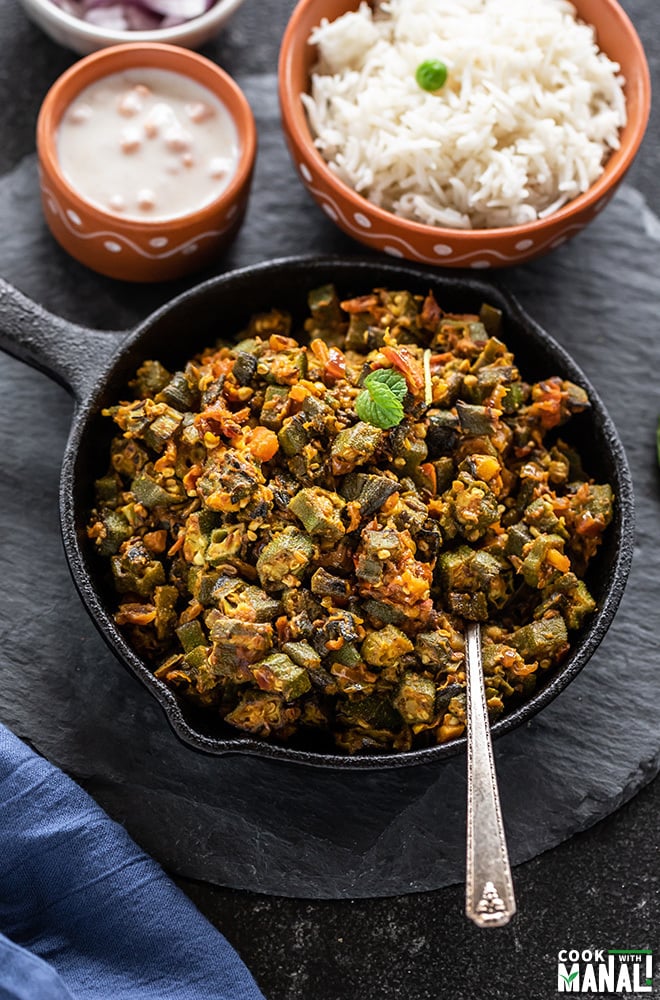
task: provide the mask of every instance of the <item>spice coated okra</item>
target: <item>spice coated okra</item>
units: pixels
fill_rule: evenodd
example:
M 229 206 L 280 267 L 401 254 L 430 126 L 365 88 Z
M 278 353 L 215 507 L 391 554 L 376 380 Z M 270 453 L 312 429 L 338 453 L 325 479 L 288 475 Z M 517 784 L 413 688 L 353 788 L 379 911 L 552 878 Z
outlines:
M 158 677 L 180 694 L 241 731 L 283 742 L 303 734 L 351 753 L 423 746 L 460 736 L 465 726 L 464 620 L 483 622 L 483 660 L 489 711 L 494 718 L 533 690 L 539 677 L 559 662 L 569 649 L 568 631 L 577 629 L 596 606 L 582 578 L 612 516 L 612 490 L 587 478 L 577 454 L 553 431 L 590 404 L 582 388 L 555 376 L 527 385 L 500 335 L 501 314 L 486 304 L 479 315 L 444 314 L 434 297 L 381 289 L 340 303 L 331 285 L 312 291 L 302 344 L 291 336 L 291 318 L 278 310 L 253 317 L 238 344 L 209 349 L 172 374 L 157 361 L 144 362 L 131 386 L 135 398 L 106 409 L 121 431 L 112 441 L 110 471 L 97 482 L 97 498 L 87 531 L 101 557 L 109 559 L 118 601 L 116 620 Z

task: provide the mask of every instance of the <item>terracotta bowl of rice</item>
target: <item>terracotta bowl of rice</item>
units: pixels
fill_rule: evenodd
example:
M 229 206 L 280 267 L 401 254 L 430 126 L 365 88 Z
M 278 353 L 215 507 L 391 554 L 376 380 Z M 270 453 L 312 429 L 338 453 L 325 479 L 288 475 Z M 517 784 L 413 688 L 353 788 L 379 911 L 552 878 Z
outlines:
M 448 0 L 391 0 L 377 10 L 356 0 L 299 0 L 283 37 L 279 65 L 279 91 L 284 131 L 296 171 L 312 197 L 329 218 L 356 240 L 386 254 L 444 267 L 487 269 L 523 262 L 563 245 L 605 208 L 634 159 L 646 129 L 651 101 L 650 77 L 643 47 L 630 19 L 615 0 L 466 0 L 459 8 Z

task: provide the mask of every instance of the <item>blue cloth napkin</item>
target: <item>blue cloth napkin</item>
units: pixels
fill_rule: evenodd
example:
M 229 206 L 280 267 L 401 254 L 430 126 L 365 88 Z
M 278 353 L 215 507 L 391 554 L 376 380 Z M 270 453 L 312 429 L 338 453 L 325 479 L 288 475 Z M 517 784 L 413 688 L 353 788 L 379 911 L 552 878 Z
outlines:
M 0 728 L 0 1000 L 255 1000 L 264 1000 L 253 979 L 232 948 L 158 866 L 70 778 L 33 752 L 4 727 Z

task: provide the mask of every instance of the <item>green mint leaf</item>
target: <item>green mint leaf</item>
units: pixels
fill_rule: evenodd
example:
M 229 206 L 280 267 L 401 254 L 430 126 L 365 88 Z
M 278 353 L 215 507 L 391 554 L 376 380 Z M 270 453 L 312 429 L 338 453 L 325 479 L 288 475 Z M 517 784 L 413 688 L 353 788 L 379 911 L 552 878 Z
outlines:
M 399 401 L 403 401 L 407 391 L 407 384 L 405 378 L 398 372 L 393 369 L 377 369 L 369 374 L 364 381 L 364 385 L 370 390 L 375 386 L 385 385 L 390 390 Z
M 357 398 L 355 404 L 356 413 L 360 419 L 382 429 L 388 429 L 398 425 L 402 420 L 404 412 L 401 402 L 385 387 L 381 386 L 375 391 L 380 398 L 376 399 L 372 394 L 373 389 L 365 389 Z
M 577 977 L 578 973 L 579 972 L 575 971 L 567 978 L 567 983 L 569 984 Z
M 381 382 L 376 382 L 368 386 L 368 391 L 374 403 L 379 406 L 387 408 L 397 405 L 402 417 L 403 413 L 403 409 L 401 401 L 387 385 Z
M 382 429 L 389 429 L 399 424 L 403 418 L 404 414 L 402 403 L 407 391 L 407 384 L 402 375 L 392 369 L 379 369 L 372 372 L 365 378 L 363 390 L 357 398 L 355 405 L 357 414 L 360 419 Z

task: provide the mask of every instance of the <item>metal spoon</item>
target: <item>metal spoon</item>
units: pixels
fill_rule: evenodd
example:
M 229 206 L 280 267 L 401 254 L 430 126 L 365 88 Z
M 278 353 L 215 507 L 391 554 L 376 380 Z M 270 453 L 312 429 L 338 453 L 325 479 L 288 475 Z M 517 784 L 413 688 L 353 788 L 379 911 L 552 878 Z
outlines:
M 469 623 L 465 630 L 467 709 L 468 723 L 467 788 L 466 915 L 480 927 L 505 926 L 516 911 L 516 906 L 493 757 L 482 667 L 480 625 Z

